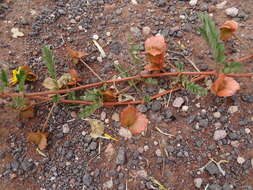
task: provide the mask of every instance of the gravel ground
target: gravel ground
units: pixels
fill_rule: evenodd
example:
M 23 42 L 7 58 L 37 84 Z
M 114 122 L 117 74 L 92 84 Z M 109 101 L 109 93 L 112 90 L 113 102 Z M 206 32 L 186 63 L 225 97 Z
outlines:
M 152 179 L 156 179 L 169 190 L 192 190 L 196 189 L 219 190 L 253 190 L 253 184 L 253 111 L 252 79 L 238 79 L 241 85 L 241 91 L 236 95 L 227 99 L 215 97 L 211 94 L 206 97 L 197 97 L 183 90 L 142 105 L 137 106 L 139 111 L 146 114 L 150 121 L 147 132 L 141 135 L 126 138 L 120 133 L 121 127 L 117 117 L 123 107 L 102 108 L 91 117 L 102 120 L 106 123 L 106 133 L 118 138 L 119 142 L 91 138 L 89 125 L 86 121 L 76 118 L 79 109 L 64 105 L 58 105 L 54 110 L 48 125 L 49 137 L 49 144 L 44 157 L 36 153 L 36 147 L 26 141 L 27 132 L 39 130 L 47 115 L 50 105 L 44 104 L 37 107 L 36 118 L 19 122 L 15 112 L 8 107 L 5 101 L 0 100 L 0 189 L 7 190 L 98 190 L 102 189 L 125 190 L 160 189 Z M 126 0 L 122 1 L 110 0 L 88 0 L 20 1 L 0 0 L 0 62 L 4 62 L 12 69 L 24 64 L 29 65 L 39 77 L 37 82 L 26 85 L 26 91 L 43 91 L 42 82 L 48 75 L 41 57 L 41 46 L 50 45 L 54 51 L 57 62 L 57 71 L 59 76 L 72 66 L 63 46 L 65 42 L 76 49 L 88 52 L 85 61 L 104 79 L 109 79 L 118 74 L 112 63 L 118 62 L 128 67 L 133 74 L 138 74 L 129 53 L 129 35 L 133 42 L 140 45 L 140 50 L 144 50 L 144 40 L 150 35 L 160 33 L 165 36 L 170 50 L 179 51 L 174 42 L 179 42 L 187 47 L 182 54 L 191 58 L 202 72 L 213 68 L 210 52 L 196 30 L 198 24 L 198 13 L 207 12 L 213 15 L 216 23 L 220 24 L 232 18 L 240 23 L 239 35 L 249 42 L 253 41 L 252 29 L 253 23 L 252 15 L 253 5 L 250 0 L 232 0 L 223 5 L 219 1 L 149 0 Z M 143 85 L 140 96 L 157 94 L 161 89 L 168 89 L 173 79 L 160 79 L 158 85 Z M 231 40 L 226 43 L 228 56 L 235 59 L 247 55 L 247 51 L 235 40 Z M 83 79 L 82 85 L 99 81 L 82 65 L 77 65 L 77 69 Z M 181 61 L 190 72 L 195 70 L 182 56 L 168 52 L 167 58 L 172 62 Z M 106 57 L 102 58 L 91 40 L 96 39 L 106 52 Z M 14 26 L 25 35 L 15 39 L 11 37 L 11 30 Z M 252 66 L 246 62 L 244 71 L 253 72 Z M 165 135 L 157 131 L 156 127 L 173 136 Z

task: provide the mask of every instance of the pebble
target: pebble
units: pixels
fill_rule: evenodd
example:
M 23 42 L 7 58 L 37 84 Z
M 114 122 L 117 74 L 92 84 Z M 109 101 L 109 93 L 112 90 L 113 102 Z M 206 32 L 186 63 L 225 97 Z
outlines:
M 103 189 L 109 189 L 113 188 L 113 180 L 111 179 L 109 180 L 103 184 Z
M 83 184 L 87 186 L 91 185 L 92 181 L 92 177 L 87 173 L 83 176 L 82 181 L 83 179 Z
M 196 178 L 195 177 L 194 182 L 195 187 L 199 188 L 199 190 L 203 182 L 202 178 Z
M 216 174 L 216 175 L 220 174 L 220 172 L 218 168 L 215 163 L 214 164 L 213 162 L 209 164 L 205 167 L 205 171 L 206 169 L 210 175 L 212 175 Z
M 220 185 L 216 184 L 211 184 L 208 188 L 208 190 L 222 190 L 222 187 Z
M 143 148 L 145 152 L 148 150 L 149 150 L 149 146 L 147 145 L 146 144 Z
M 144 113 L 148 111 L 148 110 L 147 106 L 146 106 L 142 104 L 141 104 L 137 106 L 137 109 L 142 113 Z
M 102 111 L 104 112 L 101 112 L 100 118 L 101 120 L 105 120 L 106 118 L 106 112 Z
M 151 110 L 156 112 L 160 110 L 162 106 L 160 102 L 161 101 L 153 101 L 151 108 Z
M 199 0 L 190 0 L 189 4 L 192 6 L 193 6 L 197 5 L 198 1 Z
M 173 102 L 172 106 L 173 104 L 173 107 L 180 108 L 183 104 L 185 100 L 181 97 L 177 97 Z
M 97 59 L 98 62 L 101 63 L 103 62 L 103 58 L 100 56 L 98 56 Z
M 151 28 L 147 26 L 146 26 L 142 28 L 142 32 L 143 36 L 148 36 L 150 34 L 151 30 Z
M 250 134 L 251 130 L 249 128 L 245 128 L 245 132 L 246 134 Z
M 241 164 L 241 165 L 246 161 L 245 158 L 238 156 L 237 159 L 237 163 Z
M 132 137 L 132 133 L 126 128 L 121 127 L 119 130 L 119 135 L 127 139 L 131 139 Z
M 62 128 L 63 129 L 63 133 L 66 133 L 64 134 L 69 133 L 70 130 L 68 124 L 64 124 Z
M 100 37 L 96 34 L 94 34 L 93 37 L 94 40 L 98 40 L 99 38 Z
M 235 7 L 230 7 L 232 8 L 227 8 L 225 11 L 225 12 L 228 16 L 235 17 L 238 15 L 239 10 Z
M 155 153 L 157 157 L 161 157 L 162 155 L 162 153 L 160 149 L 157 149 L 155 152 Z
M 228 183 L 226 183 L 222 186 L 222 190 L 233 190 L 234 188 L 232 187 L 234 186 Z
M 137 27 L 131 27 L 130 30 L 132 32 L 135 37 L 140 37 L 141 36 L 141 32 L 139 28 Z
M 126 160 L 126 149 L 124 147 L 120 147 L 117 154 L 116 159 L 115 161 L 117 165 L 121 165 L 125 164 Z
M 216 130 L 214 133 L 213 139 L 216 141 L 223 139 L 227 136 L 227 132 L 224 130 Z
M 231 114 L 232 114 L 238 111 L 238 106 L 231 106 L 228 108 L 228 112 Z
M 109 32 L 106 32 L 106 36 L 110 37 L 111 36 L 111 32 L 107 31 Z
M 235 140 L 236 141 L 231 141 L 231 146 L 235 147 L 233 148 L 238 148 L 240 144 L 239 141 Z
M 253 169 L 253 157 L 251 160 L 251 165 Z
M 224 7 L 227 3 L 227 1 L 223 1 L 223 2 L 216 4 L 216 8 L 219 9 L 223 9 Z
M 117 113 L 113 113 L 112 117 L 112 121 L 113 120 L 118 122 L 120 119 L 119 114 Z
M 219 119 L 221 117 L 221 113 L 219 112 L 214 112 L 213 114 L 214 118 Z
M 189 108 L 190 107 L 185 105 L 183 106 L 182 107 L 182 111 L 187 112 Z

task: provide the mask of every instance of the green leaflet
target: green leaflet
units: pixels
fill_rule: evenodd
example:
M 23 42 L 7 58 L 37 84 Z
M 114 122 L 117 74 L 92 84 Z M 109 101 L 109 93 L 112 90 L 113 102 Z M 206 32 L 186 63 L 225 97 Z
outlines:
M 56 80 L 57 78 L 56 79 L 56 74 L 55 63 L 53 54 L 49 47 L 45 46 L 44 48 L 43 46 L 42 52 L 43 56 L 43 60 L 46 64 L 48 71 L 52 78 Z
M 199 31 L 204 39 L 206 40 L 208 44 L 212 51 L 213 57 L 217 63 L 219 63 L 224 64 L 224 63 L 226 60 L 225 52 L 225 48 L 223 43 L 220 39 L 220 33 L 218 29 L 216 27 L 210 16 L 207 14 L 200 14 L 199 17 L 201 21 L 203 24 L 200 28 L 199 26 Z
M 231 63 L 227 63 L 225 64 L 223 69 L 222 72 L 226 74 L 230 73 L 234 73 L 238 72 L 242 70 L 242 66 L 241 63 L 233 62 Z
M 102 102 L 100 101 L 96 101 L 98 102 L 94 102 L 93 104 L 85 106 L 79 113 L 79 115 L 77 115 L 81 118 L 85 118 L 88 117 L 92 114 L 98 109 L 102 106 Z

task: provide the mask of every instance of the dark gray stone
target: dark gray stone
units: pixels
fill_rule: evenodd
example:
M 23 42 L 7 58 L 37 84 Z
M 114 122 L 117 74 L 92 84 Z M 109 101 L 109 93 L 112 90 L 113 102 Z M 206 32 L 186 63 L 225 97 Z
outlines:
M 126 160 L 126 151 L 124 147 L 120 147 L 117 154 L 116 159 L 116 161 L 115 161 L 117 165 L 121 165 L 125 164 Z
M 207 170 L 210 175 L 216 175 L 220 174 L 220 172 L 218 168 L 215 163 L 212 163 L 212 162 L 206 166 L 205 170 Z

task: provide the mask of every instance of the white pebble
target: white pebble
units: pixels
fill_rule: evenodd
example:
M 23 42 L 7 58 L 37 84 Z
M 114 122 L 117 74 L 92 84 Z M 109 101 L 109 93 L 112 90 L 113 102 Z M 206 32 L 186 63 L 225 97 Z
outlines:
M 249 128 L 245 128 L 245 132 L 246 134 L 250 134 L 251 130 Z
M 177 97 L 173 102 L 172 106 L 173 104 L 173 107 L 180 108 L 183 104 L 185 100 L 181 97 Z
M 106 34 L 108 37 L 112 35 L 111 34 L 108 30 L 108 32 L 106 32 Z
M 219 118 L 221 117 L 221 113 L 219 112 L 214 112 L 213 114 L 214 118 L 218 119 Z
M 145 152 L 148 150 L 149 150 L 149 146 L 147 145 L 146 145 L 143 147 Z
M 231 114 L 232 114 L 238 111 L 238 106 L 231 106 L 228 108 L 228 112 Z
M 102 111 L 104 112 L 101 112 L 100 118 L 101 120 L 105 120 L 106 118 L 106 112 Z
M 158 143 L 157 141 L 154 141 L 154 144 L 155 146 L 159 144 Z
M 119 135 L 127 139 L 133 138 L 132 137 L 132 133 L 126 128 L 121 127 L 119 131 Z
M 253 157 L 251 160 L 251 165 L 253 169 Z
M 213 139 L 216 141 L 223 139 L 227 136 L 227 132 L 224 130 L 216 130 L 214 133 Z
M 94 40 L 98 40 L 99 38 L 100 37 L 96 34 L 94 34 L 93 37 Z
M 182 107 L 182 111 L 187 112 L 189 108 L 190 107 L 185 105 Z
M 101 63 L 102 63 L 103 59 L 100 55 L 98 58 L 97 56 L 97 61 Z
M 155 153 L 157 157 L 161 157 L 162 155 L 162 153 L 160 149 L 157 149 L 155 152 Z
M 203 182 L 202 178 L 195 178 L 194 181 L 194 185 L 198 188 L 200 188 Z
M 69 133 L 70 130 L 68 124 L 64 124 L 63 127 L 63 133 Z
M 228 16 L 235 17 L 238 15 L 239 10 L 235 7 L 230 7 L 232 8 L 227 8 L 225 11 L 225 12 Z
M 219 9 L 223 9 L 224 7 L 227 3 L 227 1 L 223 1 L 223 2 L 216 4 L 216 8 Z
M 117 121 L 121 120 L 120 119 L 120 118 L 118 113 L 114 113 L 112 116 L 112 120 Z
M 144 36 L 148 36 L 150 34 L 151 30 L 151 28 L 147 26 L 146 26 L 142 28 L 142 33 Z
M 189 4 L 192 6 L 198 5 L 197 4 L 198 0 L 190 0 Z
M 237 161 L 239 164 L 242 164 L 246 161 L 245 158 L 238 156 Z

